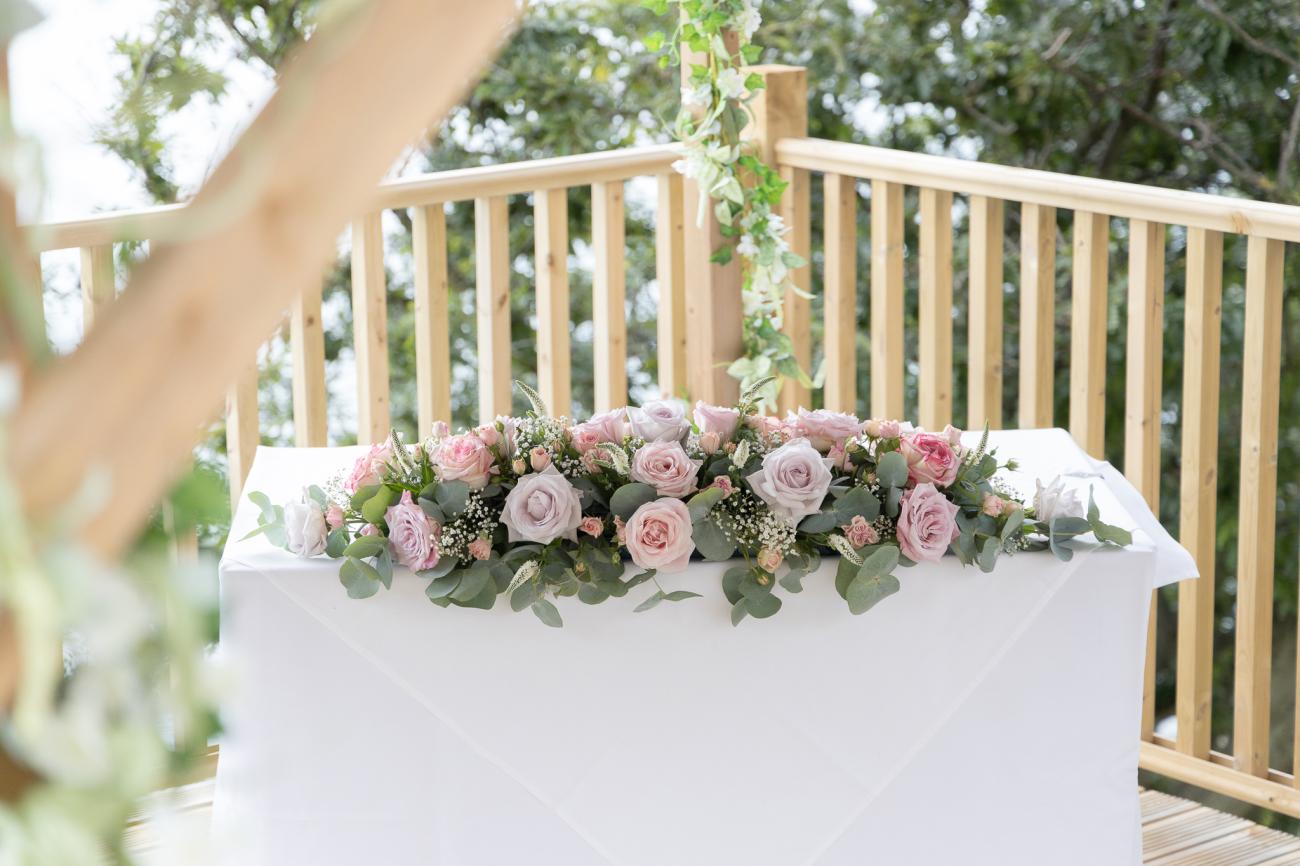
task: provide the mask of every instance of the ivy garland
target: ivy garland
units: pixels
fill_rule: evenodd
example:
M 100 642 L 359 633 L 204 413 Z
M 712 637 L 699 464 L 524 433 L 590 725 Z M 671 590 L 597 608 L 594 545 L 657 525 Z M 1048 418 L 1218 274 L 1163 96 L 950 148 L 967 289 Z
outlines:
M 762 20 L 751 0 L 643 0 L 643 4 L 661 15 L 678 6 L 677 25 L 670 36 L 656 31 L 646 42 L 651 51 L 668 50 L 658 59 L 662 68 L 682 62 L 681 45 L 698 55 L 701 62 L 691 63 L 673 133 L 684 149 L 684 157 L 673 165 L 680 173 L 696 181 L 701 189 L 696 220 L 702 225 L 711 204 L 724 239 L 710 260 L 724 265 L 739 255 L 743 273 L 744 355 L 729 366 L 727 373 L 740 380 L 742 391 L 770 377 L 759 396 L 762 404 L 773 409 L 783 379 L 794 379 L 807 388 L 818 385 L 800 365 L 790 337 L 782 332 L 784 299 L 787 289 L 809 298 L 791 279 L 791 271 L 807 264 L 804 258 L 791 251 L 785 237 L 789 229 L 776 211 L 787 183 L 756 155 L 754 146 L 741 137 L 750 117 L 749 103 L 764 84 L 763 77 L 744 68 L 757 61 L 762 50 L 751 41 Z

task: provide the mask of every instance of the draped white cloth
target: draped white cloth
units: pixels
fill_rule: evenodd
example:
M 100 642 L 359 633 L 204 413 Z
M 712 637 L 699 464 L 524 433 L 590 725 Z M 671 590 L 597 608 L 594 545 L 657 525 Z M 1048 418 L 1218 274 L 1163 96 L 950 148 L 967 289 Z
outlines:
M 954 560 L 899 571 L 903 590 L 860 618 L 851 615 L 833 589 L 834 557 L 773 618 L 732 627 L 718 581 L 724 565 L 703 563 L 662 579 L 665 589 L 690 588 L 706 596 L 632 614 L 652 585 L 596 607 L 561 599 L 564 629 L 548 629 L 527 612 L 438 609 L 423 597 L 426 581 L 399 571 L 391 589 L 363 602 L 347 599 L 331 559 L 297 560 L 259 538 L 229 543 L 222 564 L 222 652 L 233 666 L 235 687 L 218 774 L 214 827 L 229 864 L 445 864 L 449 866 L 862 866 L 1138 864 L 1141 856 L 1136 778 L 1143 651 L 1151 587 L 1196 575 L 1193 561 L 1162 529 L 1121 474 L 1085 456 L 1063 430 L 994 433 L 1002 457 L 1019 457 L 1018 487 L 1062 473 L 1095 490 L 1104 520 L 1138 530 L 1128 550 L 1083 547 L 1069 564 L 1044 553 L 1005 557 L 991 575 Z M 282 502 L 352 462 L 358 449 L 259 449 L 246 486 Z M 232 540 L 255 526 L 256 509 L 245 500 L 236 515 Z

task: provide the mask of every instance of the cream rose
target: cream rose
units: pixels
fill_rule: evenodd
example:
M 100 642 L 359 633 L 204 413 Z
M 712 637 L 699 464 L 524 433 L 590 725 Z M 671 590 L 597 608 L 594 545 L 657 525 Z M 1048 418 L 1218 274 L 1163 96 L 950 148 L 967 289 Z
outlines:
M 577 529 L 582 519 L 580 492 L 552 465 L 548 465 L 543 471 L 522 476 L 505 498 L 501 521 L 507 528 L 509 542 L 524 541 L 546 544 L 560 537 L 577 542 Z
M 633 434 L 647 441 L 682 441 L 691 427 L 685 413 L 685 404 L 677 400 L 656 400 L 648 402 L 641 407 L 628 410 Z
M 798 438 L 786 443 L 764 456 L 760 469 L 748 476 L 747 481 L 755 493 L 769 505 L 773 512 L 793 526 L 804 517 L 819 511 L 831 483 L 830 459 L 823 457 L 806 439 Z
M 326 549 L 328 530 L 325 514 L 315 501 L 307 501 L 289 504 L 284 507 L 284 520 L 287 542 L 287 548 L 290 552 L 302 557 L 312 557 L 323 553 Z

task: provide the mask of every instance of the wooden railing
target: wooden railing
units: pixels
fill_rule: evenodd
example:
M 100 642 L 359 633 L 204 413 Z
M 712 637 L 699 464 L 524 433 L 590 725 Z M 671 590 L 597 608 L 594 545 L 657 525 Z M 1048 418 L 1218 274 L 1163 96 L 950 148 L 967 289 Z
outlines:
M 1104 457 L 1106 340 L 1112 219 L 1128 220 L 1127 335 L 1123 464 L 1126 473 L 1153 508 L 1159 508 L 1166 229 L 1177 225 L 1187 231 L 1179 536 L 1195 557 L 1202 577 L 1178 586 L 1176 741 L 1158 737 L 1154 730 L 1155 610 L 1153 606 L 1141 732 L 1144 768 L 1300 817 L 1296 775 L 1271 768 L 1268 749 L 1283 256 L 1286 242 L 1300 241 L 1300 208 L 1166 190 L 806 138 L 788 96 L 802 84 L 802 70 L 766 69 L 768 86 L 756 138 L 790 184 L 784 209 L 794 250 L 811 258 L 810 183 L 822 175 L 821 286 L 804 270 L 798 280 L 823 298 L 826 383 L 818 396 L 787 386 L 784 407 L 819 398 L 829 408 L 900 418 L 911 399 L 925 427 L 1004 425 L 1004 298 L 1019 292 L 1018 426 L 1042 428 L 1062 420 L 1088 452 Z M 511 357 L 509 293 L 508 197 L 533 194 L 536 276 L 537 374 L 541 392 L 552 406 L 570 406 L 568 188 L 591 187 L 596 410 L 627 401 L 623 184 L 639 175 L 657 178 L 658 365 L 661 391 L 717 397 L 717 366 L 728 361 L 714 324 L 719 311 L 740 309 L 737 273 L 704 262 L 715 227 L 694 227 L 692 191 L 671 169 L 675 149 L 657 146 L 439 173 L 382 184 L 369 211 L 352 224 L 352 279 L 359 442 L 377 441 L 390 427 L 389 383 L 381 211 L 409 208 L 412 228 L 419 428 L 450 416 L 451 376 L 445 202 L 474 201 L 479 416 L 485 420 L 510 409 L 510 381 L 522 365 Z M 1225 234 L 1248 237 L 1243 384 L 1233 755 L 1211 749 L 1221 312 Z M 129 239 L 171 240 L 183 208 L 161 208 L 34 228 L 40 250 L 81 248 L 83 293 L 89 321 L 113 298 L 112 244 Z M 328 441 L 320 286 L 302 293 L 288 314 L 293 363 L 293 411 L 297 444 L 311 447 Z M 967 418 L 954 419 L 954 204 L 963 197 L 968 236 L 967 333 Z M 231 389 L 227 417 L 232 493 L 236 497 L 258 439 L 256 366 L 251 358 L 246 373 Z M 1067 419 L 1054 415 L 1058 217 L 1069 211 L 1071 273 Z M 916 394 L 906 393 L 906 198 L 918 190 Z M 869 399 L 858 398 L 858 207 L 869 206 Z M 787 298 L 787 328 L 802 359 L 813 360 L 811 302 L 793 292 Z M 1003 282 L 1007 208 L 1019 209 L 1019 284 Z

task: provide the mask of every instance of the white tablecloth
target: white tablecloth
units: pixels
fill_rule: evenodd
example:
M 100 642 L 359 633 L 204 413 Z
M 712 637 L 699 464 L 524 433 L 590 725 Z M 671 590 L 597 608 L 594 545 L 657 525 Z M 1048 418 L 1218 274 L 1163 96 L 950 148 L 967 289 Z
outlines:
M 731 627 L 718 579 L 724 565 L 702 564 L 663 580 L 666 589 L 690 587 L 706 596 L 633 615 L 646 587 L 596 607 L 561 599 L 564 629 L 546 628 L 529 613 L 436 608 L 423 595 L 425 580 L 399 572 L 391 589 L 363 602 L 347 599 L 332 560 L 299 560 L 257 538 L 229 543 L 222 564 L 222 651 L 234 668 L 235 689 L 219 766 L 214 827 L 229 864 L 446 864 L 450 866 L 799 866 L 1038 864 L 1101 866 L 1139 863 L 1140 837 L 1136 778 L 1142 662 L 1150 589 L 1195 574 L 1194 566 L 1114 468 L 1088 459 L 1062 430 L 995 433 L 1002 455 L 1021 458 L 1018 486 L 1066 472 L 1095 487 L 1104 520 L 1138 530 L 1132 549 L 1083 549 L 1066 565 L 1046 553 L 1009 556 L 987 575 L 954 560 L 899 571 L 903 590 L 860 618 L 851 616 L 833 588 L 833 556 L 775 618 Z M 246 487 L 282 500 L 352 461 L 357 449 L 259 449 Z M 245 500 L 236 516 L 232 540 L 255 526 L 255 509 Z

